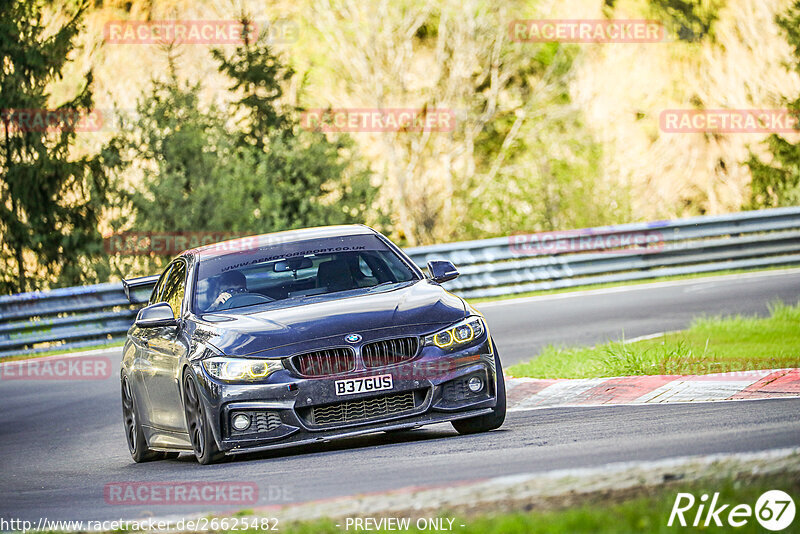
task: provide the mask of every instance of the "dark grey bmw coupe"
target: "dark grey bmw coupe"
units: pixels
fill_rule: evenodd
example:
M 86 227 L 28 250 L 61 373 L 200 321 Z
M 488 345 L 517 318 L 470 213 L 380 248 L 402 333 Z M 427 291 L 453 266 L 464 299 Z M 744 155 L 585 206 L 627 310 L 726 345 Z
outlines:
M 365 226 L 335 226 L 267 234 L 188 250 L 173 260 L 159 278 L 146 307 L 140 310 L 127 336 L 120 374 L 124 424 L 130 452 L 136 463 L 173 456 L 182 451 L 193 452 L 202 465 L 232 454 L 318 442 L 373 432 L 408 429 L 449 421 L 459 433 L 483 432 L 501 427 L 506 411 L 505 389 L 500 360 L 483 316 L 462 299 L 444 290 L 440 284 L 459 275 L 448 261 L 429 261 L 427 277 L 401 250 L 381 234 Z M 126 282 L 126 292 L 136 287 L 136 280 Z

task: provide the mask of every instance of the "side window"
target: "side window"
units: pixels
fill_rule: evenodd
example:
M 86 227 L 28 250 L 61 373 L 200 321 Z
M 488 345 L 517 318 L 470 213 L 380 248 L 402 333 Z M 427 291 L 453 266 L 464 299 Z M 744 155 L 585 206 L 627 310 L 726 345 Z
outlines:
M 186 264 L 182 261 L 178 261 L 173 266 L 166 281 L 164 288 L 164 296 L 163 301 L 169 303 L 176 318 L 180 315 L 185 290 Z
M 164 291 L 165 283 L 174 264 L 170 264 L 165 270 L 158 280 L 156 285 L 154 288 L 149 301 L 149 305 L 155 304 L 160 302 L 164 302 Z

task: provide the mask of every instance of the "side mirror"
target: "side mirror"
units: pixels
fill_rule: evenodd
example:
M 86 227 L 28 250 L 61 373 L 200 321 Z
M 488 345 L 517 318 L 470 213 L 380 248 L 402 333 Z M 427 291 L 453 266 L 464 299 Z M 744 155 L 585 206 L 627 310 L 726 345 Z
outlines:
M 427 263 L 428 270 L 430 274 L 430 278 L 437 283 L 442 283 L 457 278 L 459 274 L 455 266 L 450 261 L 432 260 Z
M 145 307 L 139 311 L 134 324 L 139 327 L 143 328 L 162 327 L 177 326 L 177 321 L 174 316 L 171 306 L 167 302 L 162 302 Z

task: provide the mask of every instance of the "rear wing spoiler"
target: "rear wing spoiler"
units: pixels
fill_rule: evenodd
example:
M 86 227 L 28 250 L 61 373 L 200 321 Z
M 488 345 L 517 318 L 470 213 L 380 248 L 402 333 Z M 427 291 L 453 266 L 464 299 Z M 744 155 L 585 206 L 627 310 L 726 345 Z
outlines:
M 159 278 L 158 274 L 150 276 L 139 277 L 122 281 L 124 293 L 130 302 L 135 304 L 147 302 Z

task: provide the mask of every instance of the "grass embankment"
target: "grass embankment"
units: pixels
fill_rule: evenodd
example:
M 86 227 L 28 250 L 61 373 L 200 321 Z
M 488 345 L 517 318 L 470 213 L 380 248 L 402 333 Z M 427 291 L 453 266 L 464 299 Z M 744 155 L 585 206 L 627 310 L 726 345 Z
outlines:
M 667 334 L 657 338 L 633 342 L 611 342 L 593 347 L 567 348 L 548 346 L 534 360 L 509 367 L 506 372 L 513 377 L 554 378 L 585 378 L 642 375 L 702 374 L 776 368 L 800 367 L 800 304 L 793 306 L 777 303 L 770 306 L 771 316 L 767 318 L 735 317 L 697 319 L 688 330 Z
M 0 358 L 0 362 L 16 361 L 21 360 L 44 357 L 62 355 L 68 355 L 74 353 L 99 350 L 110 350 L 116 348 L 121 348 L 124 344 L 124 340 L 120 340 L 96 345 L 90 345 L 82 347 L 77 347 L 69 349 L 63 349 L 55 348 L 52 350 L 44 351 L 36 353 L 19 354 Z
M 800 481 L 794 473 L 785 475 L 688 484 L 674 483 L 625 494 L 593 494 L 583 497 L 575 495 L 558 509 L 511 512 L 485 512 L 453 521 L 452 531 L 458 534 L 527 534 L 532 533 L 565 534 L 669 533 L 702 531 L 748 533 L 765 532 L 754 517 L 748 517 L 746 525 L 736 528 L 727 525 L 727 515 L 733 506 L 744 503 L 754 509 L 758 497 L 766 491 L 776 489 L 785 491 L 796 500 L 800 493 Z M 691 526 L 698 508 L 697 504 L 684 514 L 689 526 L 681 527 L 676 521 L 671 528 L 667 524 L 678 491 L 692 493 L 699 503 L 700 496 L 704 494 L 711 496 L 716 492 L 720 493 L 717 506 L 730 504 L 719 517 L 723 525 L 697 529 Z M 282 534 L 341 534 L 347 532 L 344 520 L 320 520 L 279 525 Z M 786 532 L 791 531 L 800 520 L 797 516 Z M 401 532 L 417 533 L 430 531 L 412 529 Z M 349 532 L 364 532 L 350 527 Z M 441 512 L 440 517 L 453 517 Z M 700 525 L 707 517 L 704 512 Z

